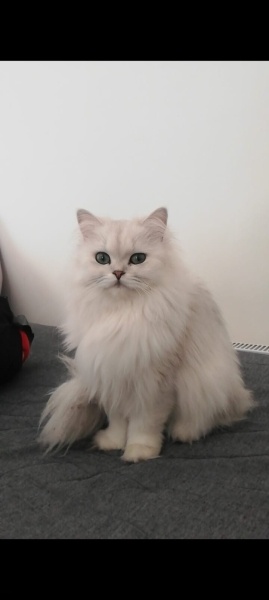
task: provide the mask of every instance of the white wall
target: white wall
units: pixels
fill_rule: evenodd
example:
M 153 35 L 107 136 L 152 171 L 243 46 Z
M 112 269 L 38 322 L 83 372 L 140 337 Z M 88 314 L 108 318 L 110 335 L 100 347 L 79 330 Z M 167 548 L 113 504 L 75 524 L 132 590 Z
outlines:
M 172 225 L 182 243 L 186 258 L 192 268 L 205 279 L 221 307 L 233 340 L 269 344 L 269 280 L 268 273 L 269 237 L 269 62 L 160 62 L 0 62 L 0 244 L 4 266 L 5 285 L 14 313 L 24 313 L 31 322 L 58 324 L 61 307 L 61 278 L 73 246 L 73 232 L 76 227 L 75 210 L 82 206 L 98 214 L 126 218 L 146 213 L 163 204 L 168 207 Z

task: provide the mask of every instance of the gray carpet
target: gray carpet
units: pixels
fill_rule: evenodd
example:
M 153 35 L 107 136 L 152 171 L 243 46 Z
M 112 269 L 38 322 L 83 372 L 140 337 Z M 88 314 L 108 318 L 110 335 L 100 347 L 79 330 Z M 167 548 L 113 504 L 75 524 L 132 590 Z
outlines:
M 36 442 L 38 422 L 49 390 L 65 380 L 65 369 L 57 359 L 59 340 L 55 328 L 33 324 L 35 336 L 30 357 L 17 378 L 0 388 L 0 538 L 151 538 L 181 538 L 185 539 L 206 538 L 269 538 L 269 356 L 243 352 L 239 354 L 246 383 L 254 392 L 259 405 L 247 420 L 227 429 L 214 432 L 203 440 L 190 445 L 165 442 L 161 458 L 143 463 L 126 464 L 121 461 L 118 452 L 103 453 L 91 450 L 89 439 L 78 443 L 65 454 L 43 456 Z

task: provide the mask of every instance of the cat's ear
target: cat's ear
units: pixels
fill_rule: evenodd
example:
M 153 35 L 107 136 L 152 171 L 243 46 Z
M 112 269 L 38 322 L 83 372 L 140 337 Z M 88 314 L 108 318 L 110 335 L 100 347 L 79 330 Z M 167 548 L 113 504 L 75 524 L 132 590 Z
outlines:
M 162 241 L 163 239 L 166 227 L 168 215 L 167 208 L 161 207 L 153 212 L 145 219 L 143 223 L 147 226 L 147 229 L 151 239 L 158 241 Z
M 157 209 L 149 215 L 145 221 L 152 220 L 160 220 L 166 227 L 168 216 L 168 212 L 166 208 L 164 207 L 162 207 Z
M 86 238 L 90 236 L 93 232 L 96 227 L 96 226 L 101 224 L 101 221 L 91 213 L 88 211 L 84 209 L 81 209 L 77 210 L 77 220 L 84 238 Z

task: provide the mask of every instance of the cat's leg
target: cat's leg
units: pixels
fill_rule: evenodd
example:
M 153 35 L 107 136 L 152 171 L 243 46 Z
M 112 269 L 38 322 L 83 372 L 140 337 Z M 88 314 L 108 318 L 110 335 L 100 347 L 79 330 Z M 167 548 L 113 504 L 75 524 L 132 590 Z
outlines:
M 45 421 L 47 421 L 38 439 L 39 443 L 49 451 L 55 447 L 60 447 L 71 444 L 75 441 L 92 434 L 104 420 L 104 414 L 96 403 L 89 400 L 89 393 L 81 384 L 78 378 L 74 377 L 59 386 L 52 394 L 41 416 L 40 425 Z
M 184 414 L 178 405 L 173 411 L 173 415 L 170 420 L 167 429 L 169 434 L 173 441 L 187 442 L 191 443 L 198 440 L 208 432 L 211 428 L 211 424 L 207 423 L 207 427 L 205 424 L 198 423 L 194 413 L 192 416 L 189 411 L 188 415 Z
M 127 420 L 125 419 L 117 413 L 113 412 L 114 413 L 109 414 L 109 424 L 107 428 L 99 430 L 96 434 L 94 438 L 94 444 L 101 450 L 122 450 L 125 448 L 127 433 Z
M 122 458 L 126 461 L 135 462 L 152 458 L 156 458 L 160 454 L 163 438 L 162 432 L 163 428 L 156 424 L 149 422 L 141 415 L 140 417 L 132 418 L 129 423 L 127 441 L 125 451 Z
M 152 405 L 151 408 L 136 414 L 131 415 L 129 421 L 125 451 L 122 457 L 123 461 L 136 462 L 143 460 L 147 460 L 159 456 L 161 450 L 163 439 L 163 433 L 167 419 L 172 407 L 172 399 L 168 396 L 161 399 L 163 401 Z

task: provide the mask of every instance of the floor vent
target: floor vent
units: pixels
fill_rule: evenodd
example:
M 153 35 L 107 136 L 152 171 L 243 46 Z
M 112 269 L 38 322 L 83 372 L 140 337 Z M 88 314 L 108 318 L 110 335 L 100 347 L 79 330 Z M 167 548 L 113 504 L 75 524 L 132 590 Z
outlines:
M 269 354 L 269 346 L 263 345 L 252 344 L 233 342 L 233 347 L 237 350 L 244 351 L 255 352 L 263 354 Z

